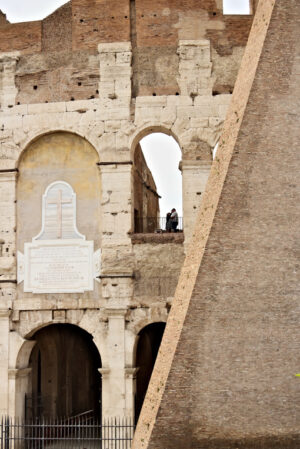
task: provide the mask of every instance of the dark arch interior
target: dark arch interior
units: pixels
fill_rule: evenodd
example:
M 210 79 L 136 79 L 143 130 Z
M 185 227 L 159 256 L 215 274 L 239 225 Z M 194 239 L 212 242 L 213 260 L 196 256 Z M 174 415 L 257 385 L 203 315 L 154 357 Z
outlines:
M 165 323 L 161 322 L 157 322 L 147 326 L 140 331 L 136 354 L 136 367 L 138 368 L 136 380 L 135 416 L 136 423 L 137 422 L 143 403 L 156 359 L 163 335 L 165 327 Z
M 26 418 L 33 418 L 41 417 L 52 418 L 72 417 L 83 413 L 99 417 L 101 410 L 100 404 L 101 396 L 101 376 L 98 370 L 101 366 L 101 358 L 90 334 L 76 326 L 67 324 L 55 324 L 39 330 L 32 338 L 37 342 L 30 356 L 29 365 L 32 369 L 31 378 L 31 390 L 26 401 Z

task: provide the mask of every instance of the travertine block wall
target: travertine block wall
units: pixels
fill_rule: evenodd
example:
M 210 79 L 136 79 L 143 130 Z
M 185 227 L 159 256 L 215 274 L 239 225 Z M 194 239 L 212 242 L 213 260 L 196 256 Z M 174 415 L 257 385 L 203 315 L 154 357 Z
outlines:
M 39 328 L 55 323 L 72 323 L 92 334 L 102 360 L 103 416 L 133 415 L 134 407 L 135 350 L 138 332 L 145 326 L 156 321 L 166 321 L 186 248 L 190 241 L 195 215 L 204 191 L 212 160 L 212 150 L 219 138 L 239 65 L 252 21 L 252 16 L 236 17 L 222 15 L 222 2 L 209 0 L 184 2 L 177 0 L 167 5 L 156 0 L 117 1 L 97 0 L 73 0 L 42 21 L 23 24 L 10 24 L 0 14 L 0 248 L 3 252 L 0 256 L 0 331 L 2 338 L 0 382 L 0 412 L 21 416 L 24 411 L 24 394 L 29 391 L 30 371 L 27 364 L 35 340 L 29 340 Z M 20 237 L 25 218 L 18 209 L 32 200 L 32 215 L 39 216 L 38 205 L 32 195 L 29 178 L 26 189 L 22 187 L 23 171 L 21 156 L 32 153 L 32 142 L 36 145 L 36 159 L 43 154 L 40 137 L 49 142 L 61 132 L 70 134 L 81 146 L 95 149 L 92 175 L 100 197 L 87 199 L 94 215 L 87 214 L 81 194 L 86 188 L 84 181 L 79 190 L 78 217 L 80 224 L 102 250 L 101 280 L 95 283 L 94 291 L 83 294 L 55 295 L 23 294 L 22 285 L 16 286 L 17 274 L 16 255 L 23 243 L 35 235 L 36 229 L 27 224 L 21 240 L 16 245 L 16 234 Z M 149 132 L 165 132 L 176 139 L 182 150 L 184 236 L 134 236 L 134 156 L 139 140 Z M 46 163 L 39 173 L 45 183 L 49 174 Z M 82 175 L 76 171 L 76 178 L 88 175 L 82 162 Z M 64 178 L 64 174 L 53 167 L 53 172 Z M 22 190 L 16 196 L 16 185 Z M 33 164 L 28 168 L 40 170 Z
M 211 70 L 210 45 L 209 40 L 181 41 L 178 51 L 180 62 L 178 82 L 182 87 L 183 95 L 145 96 L 131 99 L 132 65 L 131 43 L 127 42 L 99 44 L 97 59 L 99 67 L 99 98 L 76 101 L 12 105 L 17 94 L 15 72 L 17 57 L 15 53 L 2 55 L 2 64 L 10 62 L 9 70 L 2 77 L 0 128 L 1 157 L 0 162 L 1 212 L 1 233 L 3 254 L 0 258 L 2 311 L 4 315 L 2 329 L 5 336 L 9 325 L 11 331 L 4 345 L 6 353 L 3 358 L 3 366 L 9 366 L 9 395 L 6 390 L 8 371 L 2 370 L 4 403 L 1 413 L 22 414 L 22 403 L 29 381 L 28 360 L 32 346 L 27 339 L 40 327 L 53 323 L 69 323 L 78 325 L 92 334 L 102 359 L 103 399 L 103 416 L 127 415 L 132 416 L 135 372 L 135 344 L 138 332 L 150 322 L 166 321 L 184 254 L 182 239 L 167 243 L 153 241 L 132 245 L 134 197 L 133 168 L 134 152 L 139 140 L 149 132 L 160 131 L 174 136 L 182 150 L 182 168 L 184 192 L 183 203 L 186 246 L 190 240 L 195 213 L 204 190 L 212 159 L 212 150 L 219 137 L 230 99 L 228 94 L 212 95 L 213 75 Z M 39 177 L 45 169 L 44 183 L 48 177 L 44 156 L 42 169 L 38 170 L 38 157 L 42 155 L 42 142 L 49 146 L 59 134 L 64 135 L 69 132 L 76 135 L 70 143 L 81 142 L 82 148 L 94 147 L 93 167 L 97 168 L 101 187 L 100 214 L 93 219 L 93 230 L 99 229 L 99 239 L 94 236 L 90 237 L 101 245 L 102 255 L 101 279 L 92 293 L 63 295 L 22 294 L 22 284 L 16 289 L 16 250 L 23 251 L 20 247 L 16 248 L 15 235 L 25 224 L 16 220 L 16 200 L 22 206 L 22 198 L 30 199 L 29 172 L 36 169 Z M 27 188 L 16 197 L 16 186 L 20 169 L 20 189 L 24 173 L 20 161 L 23 154 L 37 158 L 29 167 Z M 29 220 L 26 226 L 26 238 L 30 240 L 36 233 L 37 221 L 30 229 Z M 88 226 L 89 215 L 82 212 L 78 216 L 81 227 Z M 202 67 L 201 75 L 194 84 L 197 66 Z M 78 192 L 79 208 L 82 203 L 79 188 Z M 31 152 L 30 148 L 36 148 L 36 156 Z M 76 175 L 77 183 L 83 174 Z

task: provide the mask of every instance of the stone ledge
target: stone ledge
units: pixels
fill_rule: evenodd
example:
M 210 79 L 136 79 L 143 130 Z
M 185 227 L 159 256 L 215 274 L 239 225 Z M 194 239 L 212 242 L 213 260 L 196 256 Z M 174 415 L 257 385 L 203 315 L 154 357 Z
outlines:
M 184 241 L 184 233 L 182 232 L 178 232 L 176 233 L 135 233 L 130 235 L 132 243 L 133 244 L 153 243 L 160 244 L 173 243 L 178 244 L 182 244 Z

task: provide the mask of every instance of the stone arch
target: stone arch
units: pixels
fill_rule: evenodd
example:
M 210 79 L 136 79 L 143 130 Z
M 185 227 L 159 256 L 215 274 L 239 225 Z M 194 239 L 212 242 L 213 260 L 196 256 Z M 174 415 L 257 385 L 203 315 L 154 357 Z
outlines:
M 41 129 L 31 131 L 22 142 L 19 153 L 18 158 L 16 161 L 16 168 L 18 168 L 22 159 L 23 155 L 32 144 L 39 139 L 44 136 L 45 136 L 57 133 L 66 133 L 75 135 L 87 141 L 94 148 L 97 153 L 100 161 L 100 153 L 97 140 L 91 136 L 86 136 L 88 135 L 78 132 L 79 131 L 66 126 L 60 128 L 56 127 L 52 129 L 48 129 L 47 131 L 39 130 Z
M 74 375 L 79 376 L 74 372 L 72 376 L 72 371 L 74 364 L 78 363 L 87 370 L 89 380 L 93 379 L 91 388 L 97 388 L 97 381 L 100 386 L 99 393 L 99 401 L 101 398 L 101 381 L 98 369 L 102 367 L 102 361 L 101 352 L 93 339 L 92 334 L 78 325 L 63 323 L 48 322 L 38 326 L 26 335 L 27 340 L 23 340 L 23 344 L 19 350 L 16 361 L 16 368 L 22 367 L 22 371 L 26 371 L 27 377 L 26 382 L 24 382 L 24 376 L 16 376 L 15 394 L 16 410 L 18 417 L 22 414 L 22 407 L 24 407 L 24 396 L 31 397 L 31 404 L 27 400 L 27 414 L 29 409 L 33 410 L 34 400 L 34 394 L 37 395 L 37 388 L 32 385 L 37 382 L 37 363 L 38 351 L 44 352 L 44 360 L 52 359 L 57 361 L 56 367 L 54 361 L 46 370 L 45 366 L 45 372 L 51 371 L 51 375 L 56 381 L 50 389 L 53 395 L 53 399 L 47 410 L 48 416 L 52 413 L 69 414 L 86 411 L 79 409 L 85 407 L 84 400 L 74 398 L 65 400 L 61 399 L 60 410 L 56 410 L 54 405 L 56 402 L 55 396 L 62 390 L 58 379 L 68 376 L 75 379 Z M 64 347 L 71 349 L 65 353 L 65 367 L 66 373 L 62 373 L 62 362 L 58 362 L 59 357 L 54 356 L 65 350 Z M 71 385 L 67 388 L 69 396 L 78 390 L 73 385 L 74 381 L 71 380 Z M 91 361 L 89 362 L 80 362 L 80 357 Z M 87 393 L 90 395 L 88 385 L 86 385 Z M 62 336 L 58 337 L 58 329 Z M 87 354 L 88 348 L 90 348 L 90 354 Z M 45 379 L 44 383 L 47 389 L 47 383 Z M 90 401 L 95 402 L 90 396 Z M 47 337 L 47 333 L 50 333 L 50 337 Z M 36 414 L 36 402 L 34 412 Z M 92 357 L 97 359 L 93 362 Z M 51 339 L 51 335 L 56 337 Z
M 27 145 L 20 158 L 18 166 L 19 172 L 17 183 L 17 247 L 20 252 L 24 252 L 24 243 L 31 242 L 32 238 L 39 234 L 42 227 L 42 197 L 48 186 L 54 182 L 63 181 L 70 185 L 76 194 L 76 225 L 81 234 L 88 240 L 94 241 L 94 249 L 97 250 L 101 244 L 101 177 L 98 165 L 99 155 L 96 149 L 88 140 L 77 134 L 64 131 L 57 131 L 38 136 Z M 96 286 L 95 295 L 100 287 Z M 21 283 L 18 288 L 21 294 Z M 35 219 L 31 220 L 34 214 Z
M 28 367 L 28 362 L 32 349 L 36 343 L 33 337 L 36 333 L 42 329 L 52 325 L 53 324 L 69 324 L 78 327 L 84 331 L 92 336 L 95 344 L 98 350 L 101 355 L 102 364 L 105 365 L 107 357 L 105 351 L 105 342 L 100 340 L 98 336 L 93 336 L 93 331 L 87 324 L 88 320 L 67 319 L 63 320 L 44 319 L 46 320 L 38 323 L 31 321 L 30 329 L 27 329 L 24 335 L 18 337 L 19 342 L 18 345 L 19 348 L 16 354 L 15 361 L 12 361 L 12 365 L 14 369 L 22 369 Z M 17 341 L 13 344 L 17 345 Z
M 182 146 L 180 142 L 179 138 L 173 131 L 171 127 L 162 126 L 161 124 L 157 123 L 152 123 L 154 124 L 150 124 L 141 126 L 134 132 L 129 141 L 129 145 L 131 157 L 132 158 L 134 157 L 134 153 L 137 145 L 142 138 L 150 134 L 155 133 L 162 133 L 170 136 L 174 138 L 174 139 L 178 144 L 181 150 Z
M 133 197 L 132 208 L 134 228 L 134 233 L 151 233 L 158 229 L 167 229 L 165 216 L 168 211 L 174 207 L 180 210 L 180 217 L 182 206 L 182 194 L 181 190 L 182 180 L 177 180 L 178 174 L 181 179 L 181 177 L 177 170 L 178 167 L 177 162 L 181 165 L 182 154 L 182 150 L 177 137 L 170 128 L 156 124 L 149 126 L 140 127 L 132 137 L 130 145 L 133 164 Z M 169 160 L 169 170 L 160 173 L 161 167 L 165 167 L 164 158 L 167 153 L 157 151 L 158 146 L 153 147 L 152 158 L 155 160 L 154 167 L 155 172 L 152 173 L 150 167 L 148 167 L 146 154 L 142 148 L 140 143 L 142 139 L 153 134 L 154 140 L 162 140 L 161 146 L 171 153 Z M 174 148 L 169 148 L 169 142 L 164 142 L 164 139 L 158 139 L 158 134 L 171 137 L 176 144 Z M 163 183 L 167 172 L 168 174 L 169 183 Z M 171 229 L 171 221 L 169 221 L 169 232 Z M 180 218 L 180 227 L 181 229 L 182 223 Z M 147 146 L 147 141 L 143 143 Z M 180 155 L 178 161 L 177 160 L 179 153 Z M 178 147 L 180 151 L 178 154 Z
M 161 321 L 157 321 L 149 324 L 142 328 L 138 334 L 136 339 L 135 354 L 137 372 L 136 377 L 135 413 L 135 420 L 137 422 L 148 387 L 149 382 L 151 377 L 155 362 L 164 332 L 166 323 Z

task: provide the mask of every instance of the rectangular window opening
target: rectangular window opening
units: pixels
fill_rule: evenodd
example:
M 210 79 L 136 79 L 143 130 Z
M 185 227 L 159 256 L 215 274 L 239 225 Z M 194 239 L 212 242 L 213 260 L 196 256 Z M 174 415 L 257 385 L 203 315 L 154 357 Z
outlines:
M 252 4 L 251 6 L 252 1 L 250 0 L 223 0 L 223 14 L 226 15 L 248 15 L 252 14 Z

